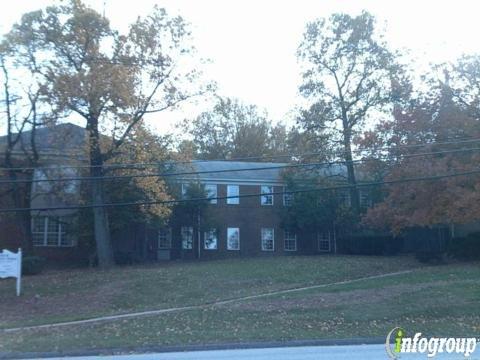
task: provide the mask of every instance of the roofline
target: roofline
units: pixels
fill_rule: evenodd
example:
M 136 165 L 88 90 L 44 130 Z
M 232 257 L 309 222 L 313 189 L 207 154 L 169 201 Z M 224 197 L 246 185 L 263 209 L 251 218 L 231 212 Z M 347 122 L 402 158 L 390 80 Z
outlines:
M 180 181 L 193 181 L 197 180 L 203 183 L 218 184 L 242 185 L 275 185 L 284 186 L 286 182 L 276 180 L 254 179 L 244 180 L 240 180 L 237 178 L 194 178 L 178 177 L 177 180 Z

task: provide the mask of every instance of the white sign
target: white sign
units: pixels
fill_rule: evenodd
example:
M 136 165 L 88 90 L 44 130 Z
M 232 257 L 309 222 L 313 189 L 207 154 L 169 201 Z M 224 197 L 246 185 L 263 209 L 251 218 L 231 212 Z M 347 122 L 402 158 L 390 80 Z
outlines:
M 22 254 L 21 249 L 18 249 L 18 253 L 14 253 L 7 250 L 3 250 L 0 254 L 0 278 L 4 278 L 13 277 L 17 278 L 16 289 L 17 296 L 21 295 L 20 294 L 21 282 L 21 274 Z

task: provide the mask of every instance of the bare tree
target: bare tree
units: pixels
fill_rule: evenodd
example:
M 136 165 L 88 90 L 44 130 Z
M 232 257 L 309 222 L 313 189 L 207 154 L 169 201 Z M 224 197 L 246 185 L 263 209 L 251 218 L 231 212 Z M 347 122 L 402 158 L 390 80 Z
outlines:
M 105 267 L 113 264 L 113 258 L 107 210 L 101 205 L 106 202 L 102 178 L 104 174 L 104 162 L 117 155 L 129 135 L 142 121 L 147 114 L 158 113 L 171 108 L 186 100 L 210 90 L 210 85 L 200 86 L 198 80 L 200 74 L 188 64 L 195 50 L 190 43 L 190 33 L 187 25 L 181 17 L 171 17 L 162 9 L 157 7 L 145 18 L 140 18 L 130 26 L 129 33 L 122 35 L 112 29 L 107 19 L 78 0 L 72 0 L 64 5 L 54 6 L 24 15 L 20 23 L 14 26 L 8 37 L 17 48 L 17 54 L 44 76 L 44 93 L 49 102 L 55 105 L 58 113 L 72 113 L 85 120 L 88 137 L 87 155 L 90 165 L 90 175 L 99 179 L 91 183 L 91 202 L 93 206 L 95 240 L 99 265 Z M 111 141 L 102 141 L 102 132 L 110 132 Z
M 36 145 L 36 129 L 39 123 L 37 107 L 39 100 L 39 88 L 31 84 L 26 90 L 11 84 L 11 73 L 17 70 L 14 66 L 13 53 L 7 42 L 3 41 L 0 44 L 0 66 L 3 98 L 0 98 L 0 113 L 1 125 L 7 131 L 0 144 L 3 153 L 0 164 L 1 170 L 12 183 L 2 186 L 1 195 L 5 202 L 16 208 L 29 207 L 31 196 L 31 184 L 16 182 L 20 178 L 32 178 L 34 172 L 30 169 L 22 169 L 35 167 L 39 160 L 39 154 Z M 21 246 L 28 255 L 32 249 L 30 226 L 30 212 L 18 212 L 11 215 L 14 221 L 17 231 L 21 231 Z

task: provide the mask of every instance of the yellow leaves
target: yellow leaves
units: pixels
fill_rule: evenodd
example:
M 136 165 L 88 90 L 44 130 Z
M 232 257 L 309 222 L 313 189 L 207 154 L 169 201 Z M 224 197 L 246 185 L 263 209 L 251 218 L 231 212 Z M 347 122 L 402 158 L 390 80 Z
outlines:
M 126 164 L 147 164 L 143 166 L 136 166 L 129 168 L 116 169 L 115 174 L 121 176 L 134 176 L 129 183 L 129 187 L 127 191 L 134 191 L 139 194 L 137 201 L 148 202 L 163 202 L 171 200 L 165 181 L 159 175 L 161 171 L 160 163 L 166 160 L 168 154 L 162 138 L 153 134 L 150 130 L 141 124 L 138 124 L 131 132 L 124 143 L 120 148 L 120 153 L 110 161 L 113 163 Z M 148 218 L 166 219 L 171 215 L 171 206 L 164 204 L 152 204 L 139 207 L 140 211 Z M 135 177 L 140 174 L 148 175 L 143 177 Z

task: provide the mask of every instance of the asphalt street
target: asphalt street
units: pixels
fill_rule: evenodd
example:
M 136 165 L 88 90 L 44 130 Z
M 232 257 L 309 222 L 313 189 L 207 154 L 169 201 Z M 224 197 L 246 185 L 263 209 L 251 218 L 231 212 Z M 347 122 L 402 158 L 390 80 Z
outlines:
M 111 359 L 130 360 L 242 360 L 252 359 L 261 360 L 319 360 L 323 359 L 336 360 L 366 359 L 371 360 L 384 360 L 389 358 L 385 349 L 385 345 L 349 345 L 347 346 L 316 346 L 294 347 L 265 348 L 249 349 L 215 350 L 159 353 L 132 355 L 101 356 L 71 357 L 53 358 L 60 360 L 70 359 L 73 360 L 107 360 Z M 464 355 L 458 354 L 438 354 L 433 359 L 465 359 Z M 402 354 L 400 359 L 431 359 L 425 354 Z M 478 348 L 477 351 L 468 358 L 470 359 L 480 360 L 480 351 Z

